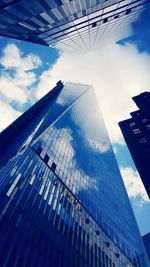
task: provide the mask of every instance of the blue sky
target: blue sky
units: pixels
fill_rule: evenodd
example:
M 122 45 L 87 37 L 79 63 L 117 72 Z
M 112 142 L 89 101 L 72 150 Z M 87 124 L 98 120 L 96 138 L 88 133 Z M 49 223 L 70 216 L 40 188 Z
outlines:
M 149 68 L 150 70 L 150 48 L 149 44 L 150 36 L 150 21 L 146 10 L 137 21 L 130 28 L 125 34 L 125 38 L 116 43 L 111 43 L 93 51 L 89 51 L 81 53 L 62 51 L 39 45 L 0 37 L 0 121 L 1 119 L 0 131 L 4 128 L 31 105 L 53 87 L 58 80 L 88 83 L 93 84 L 109 133 L 114 149 L 130 198 L 140 230 L 142 235 L 150 232 L 150 218 L 146 215 L 150 213 L 150 203 L 147 196 L 130 155 L 124 142 L 118 126 L 119 121 L 129 117 L 129 113 L 137 108 L 130 97 L 149 89 L 150 85 Z

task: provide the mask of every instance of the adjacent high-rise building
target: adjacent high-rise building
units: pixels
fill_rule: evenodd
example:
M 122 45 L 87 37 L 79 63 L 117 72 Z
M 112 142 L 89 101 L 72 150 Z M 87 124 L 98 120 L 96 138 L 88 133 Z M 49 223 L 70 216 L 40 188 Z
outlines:
M 131 154 L 136 166 L 144 185 L 146 190 L 149 197 L 150 199 L 150 174 L 149 176 L 150 170 L 150 92 L 144 92 L 137 96 L 133 97 L 134 102 L 135 102 L 139 109 L 139 110 L 136 111 L 131 113 L 131 118 L 120 122 L 119 125 Z
M 59 267 L 132 267 L 148 267 L 148 260 L 133 213 L 116 161 L 103 120 L 101 116 L 95 95 L 91 86 L 86 85 L 58 82 L 55 88 L 35 104 L 0 134 L 0 255 L 0 266 L 48 267 L 52 266 Z
M 0 0 L 0 35 L 36 43 L 56 47 L 64 47 L 76 49 L 87 49 L 95 47 L 109 37 L 114 35 L 114 31 L 117 33 L 120 28 L 131 22 L 135 21 L 144 8 L 149 4 L 149 1 L 129 0 L 61 0 L 41 0 L 43 1 L 35 0 L 30 1 L 28 0 Z
M 145 234 L 147 235 L 142 236 L 142 239 L 147 252 L 147 254 L 149 258 L 149 263 L 150 261 L 150 233 Z

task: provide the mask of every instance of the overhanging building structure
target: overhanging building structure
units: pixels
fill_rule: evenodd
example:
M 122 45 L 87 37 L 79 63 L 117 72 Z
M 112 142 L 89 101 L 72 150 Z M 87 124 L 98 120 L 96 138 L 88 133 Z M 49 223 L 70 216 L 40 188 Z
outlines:
M 0 255 L 0 266 L 48 267 L 52 266 L 63 267 L 148 267 L 147 257 L 133 213 L 110 143 L 104 123 L 99 111 L 95 96 L 91 86 L 85 85 L 68 83 L 64 85 L 59 81 L 56 87 L 34 105 L 0 134 Z
M 134 103 L 135 102 L 139 109 L 139 110 L 136 111 L 131 113 L 131 118 L 120 122 L 119 125 L 131 154 L 143 183 L 149 197 L 150 199 L 150 144 L 150 92 L 145 92 L 133 97 Z
M 112 36 L 123 26 L 131 22 L 135 21 L 144 8 L 149 5 L 149 0 L 105 0 L 41 0 L 43 1 L 35 0 L 30 1 L 28 0 L 0 0 L 0 35 L 36 43 L 56 47 L 66 47 L 76 49 L 87 49 L 95 47 L 101 42 Z

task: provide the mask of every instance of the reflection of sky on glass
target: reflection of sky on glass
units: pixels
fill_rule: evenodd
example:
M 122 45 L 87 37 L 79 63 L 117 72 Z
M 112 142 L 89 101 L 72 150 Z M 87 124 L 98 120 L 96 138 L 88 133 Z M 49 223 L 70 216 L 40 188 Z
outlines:
M 71 91 L 74 92 L 70 95 L 69 91 L 68 91 L 70 87 L 67 84 L 63 89 L 59 95 L 58 99 L 57 96 L 57 92 L 55 95 L 56 99 L 57 98 L 55 102 L 53 99 L 53 105 L 50 101 L 50 106 L 48 110 L 48 112 L 43 123 L 34 137 L 35 140 L 43 131 L 47 129 L 48 126 L 53 124 L 59 117 L 63 115 L 63 114 L 76 100 L 80 95 L 89 88 L 88 84 L 87 86 L 80 85 L 79 89 L 77 92 L 76 87 L 74 84 L 71 84 L 73 90 Z
M 133 31 L 132 35 L 127 38 L 124 39 L 118 42 L 120 44 L 124 44 L 128 42 L 129 43 L 133 44 L 137 46 L 139 51 L 142 52 L 150 52 L 149 39 L 150 41 L 150 19 L 149 12 L 150 14 L 149 8 L 145 8 L 139 16 L 138 20 L 137 20 L 133 23 L 132 24 L 132 31 Z
M 43 158 L 46 152 L 50 157 L 49 162 L 50 166 L 54 161 L 57 166 L 55 171 L 58 175 L 83 204 L 106 231 L 119 245 L 124 250 L 123 242 L 132 250 L 133 247 L 140 251 L 141 247 L 138 230 L 136 228 L 136 224 L 131 209 L 117 165 L 103 121 L 99 114 L 96 98 L 92 90 L 86 90 L 90 88 L 82 85 L 76 86 L 72 84 L 67 84 L 60 94 L 56 102 L 43 122 L 42 129 L 46 129 L 51 123 L 51 125 L 39 139 L 34 143 L 35 149 L 40 144 L 43 149 Z M 74 93 L 70 97 L 70 91 Z

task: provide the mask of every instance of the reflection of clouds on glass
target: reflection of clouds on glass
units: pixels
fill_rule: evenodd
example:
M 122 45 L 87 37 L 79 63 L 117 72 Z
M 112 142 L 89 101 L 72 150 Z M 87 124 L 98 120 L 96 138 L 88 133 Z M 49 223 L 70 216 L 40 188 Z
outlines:
M 91 148 L 95 149 L 95 150 L 100 152 L 101 153 L 105 153 L 110 150 L 110 143 L 106 142 L 100 142 L 93 140 L 89 140 L 89 144 Z
M 54 142 L 54 146 L 52 147 L 52 151 L 55 155 L 56 157 L 59 153 L 59 161 L 64 160 L 66 163 L 73 159 L 74 154 L 74 150 L 71 143 L 72 141 L 71 130 L 68 128 L 63 128 L 61 129 L 55 129 L 55 136 L 53 142 Z M 63 141 L 63 136 L 65 136 L 65 138 Z
M 69 82 L 70 83 L 66 83 L 65 86 L 61 92 L 56 102 L 58 104 L 65 107 L 71 106 L 73 102 L 77 100 L 79 96 L 83 94 L 88 88 L 89 90 L 89 85 L 78 84 L 78 90 L 76 90 L 77 88 L 76 89 L 76 84 Z M 70 95 L 70 91 L 72 92 Z
M 48 116 L 45 129 L 48 126 L 47 130 L 42 134 L 38 141 L 41 145 L 43 149 L 43 159 L 46 153 L 50 158 L 48 162 L 49 166 L 55 165 L 55 170 L 53 170 L 66 185 L 88 209 L 95 219 L 99 221 L 103 227 L 112 237 L 118 244 L 117 237 L 118 235 L 123 243 L 128 243 L 126 239 L 126 234 L 128 234 L 129 243 L 134 245 L 136 247 L 135 243 L 137 243 L 136 234 L 133 235 L 134 224 L 127 219 L 131 216 L 130 211 L 130 207 L 126 198 L 124 186 L 120 176 L 112 150 L 104 123 L 98 109 L 95 96 L 91 90 L 86 90 L 89 88 L 79 85 L 79 89 L 73 84 L 67 84 L 61 92 L 53 106 Z M 70 95 L 70 90 L 74 93 Z M 124 229 L 120 228 L 124 224 Z
M 100 110 L 99 112 L 98 104 L 96 103 L 97 105 L 91 107 L 91 103 L 93 100 L 96 101 L 95 96 L 92 90 L 88 90 L 84 96 L 83 95 L 84 99 L 83 105 L 82 102 L 83 101 L 82 96 L 79 100 L 74 106 L 74 107 L 71 111 L 71 117 L 74 122 L 79 128 L 80 133 L 93 149 L 98 149 L 103 153 L 109 150 L 109 146 L 110 146 L 107 133 L 105 127 L 104 123 L 100 115 Z M 80 113 L 77 111 L 80 110 Z M 78 113 L 78 117 L 77 119 L 77 115 Z M 83 125 L 84 122 L 84 127 Z
M 94 172 L 91 176 L 87 170 L 87 165 L 86 167 L 87 162 L 84 162 L 80 165 L 79 163 L 80 159 L 78 156 L 78 151 L 81 155 L 82 148 L 79 142 L 80 136 L 76 135 L 76 138 L 74 138 L 73 124 L 67 124 L 66 128 L 64 127 L 57 128 L 58 122 L 49 128 L 41 137 L 38 141 L 38 144 L 43 147 L 42 155 L 49 154 L 51 165 L 53 161 L 57 165 L 56 172 L 59 176 L 73 192 L 73 193 L 78 195 L 83 190 L 88 192 L 92 190 L 98 190 L 97 176 L 94 177 Z M 64 116 L 62 121 L 64 126 L 66 121 L 66 117 Z M 67 121 L 69 121 L 69 113 L 67 113 Z M 89 145 L 87 149 L 90 149 Z
M 55 132 L 55 136 L 53 139 L 54 147 L 53 145 L 52 150 L 51 152 L 55 158 L 58 168 L 63 171 L 62 172 L 66 174 L 66 175 L 72 183 L 72 185 L 75 184 L 74 189 L 74 193 L 78 193 L 81 190 L 93 189 L 97 190 L 97 179 L 92 178 L 92 184 L 91 181 L 91 176 L 87 175 L 85 172 L 84 168 L 80 168 L 76 156 L 76 152 L 73 146 L 73 140 L 72 133 L 71 129 L 67 128 L 64 128 L 58 129 L 54 127 Z
M 62 96 L 60 96 L 57 101 L 57 105 L 58 104 L 61 106 L 65 106 L 66 105 L 65 100 Z
M 79 185 L 75 190 L 74 193 L 77 193 L 81 191 L 82 190 L 89 190 L 87 189 L 93 190 L 91 189 L 98 191 L 98 187 L 96 178 L 94 179 L 92 179 L 92 184 L 91 181 L 91 177 L 85 174 L 83 170 L 80 169 L 76 170 L 75 168 L 74 173 L 75 182 Z M 81 180 L 82 178 L 82 182 Z

